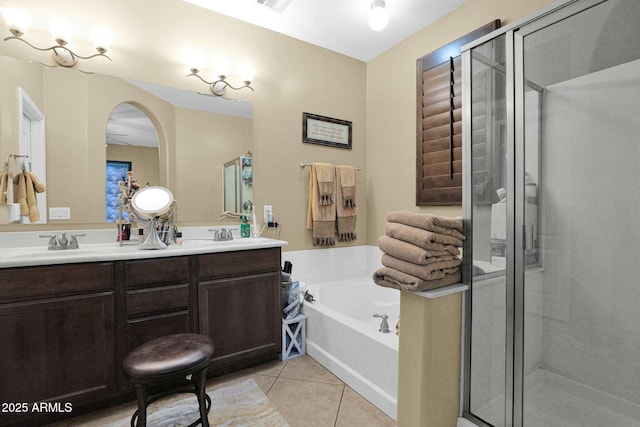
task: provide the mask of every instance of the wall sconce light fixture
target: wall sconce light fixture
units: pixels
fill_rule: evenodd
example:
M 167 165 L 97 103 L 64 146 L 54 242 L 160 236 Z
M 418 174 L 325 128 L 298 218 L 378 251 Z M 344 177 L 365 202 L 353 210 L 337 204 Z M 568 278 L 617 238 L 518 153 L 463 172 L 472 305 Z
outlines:
M 253 79 L 247 76 L 243 81 L 243 85 L 237 87 L 232 85 L 226 80 L 227 76 L 223 74 L 218 75 L 218 79 L 214 81 L 208 81 L 199 75 L 199 69 L 195 68 L 190 68 L 191 73 L 186 76 L 194 76 L 198 78 L 203 82 L 209 86 L 212 93 L 217 96 L 224 96 L 227 87 L 228 87 L 234 90 L 239 90 L 245 88 L 247 88 L 253 91 L 255 90 L 251 86 L 251 80 Z
M 92 39 L 97 53 L 89 56 L 83 56 L 74 52 L 66 46 L 70 37 L 70 32 L 69 28 L 65 22 L 60 20 L 56 20 L 52 22 L 52 34 L 56 44 L 50 47 L 41 48 L 25 40 L 23 36 L 29 25 L 29 19 L 23 12 L 17 9 L 9 8 L 3 8 L 2 12 L 5 22 L 12 35 L 3 39 L 4 41 L 13 40 L 19 40 L 36 50 L 45 52 L 50 50 L 53 59 L 58 65 L 70 68 L 77 64 L 79 59 L 90 59 L 96 57 L 103 57 L 112 60 L 105 53 L 110 46 L 111 36 L 107 29 L 98 28 L 94 30 Z
M 379 31 L 383 29 L 387 26 L 389 17 L 384 0 L 373 0 L 371 3 L 371 10 L 368 21 L 370 28 L 374 31 Z

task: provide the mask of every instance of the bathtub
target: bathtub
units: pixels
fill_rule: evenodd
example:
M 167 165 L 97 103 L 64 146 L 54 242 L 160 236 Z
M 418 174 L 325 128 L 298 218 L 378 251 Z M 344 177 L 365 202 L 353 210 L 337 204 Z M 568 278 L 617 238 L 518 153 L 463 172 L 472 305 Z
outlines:
M 353 389 L 395 420 L 397 407 L 397 391 L 398 337 L 395 332 L 395 327 L 399 317 L 399 307 L 400 295 L 399 291 L 375 285 L 369 276 L 307 285 L 307 290 L 315 298 L 315 302 L 304 302 L 303 312 L 308 316 L 306 342 L 307 353 Z M 372 317 L 374 313 L 388 315 L 389 333 L 379 333 L 381 319 Z

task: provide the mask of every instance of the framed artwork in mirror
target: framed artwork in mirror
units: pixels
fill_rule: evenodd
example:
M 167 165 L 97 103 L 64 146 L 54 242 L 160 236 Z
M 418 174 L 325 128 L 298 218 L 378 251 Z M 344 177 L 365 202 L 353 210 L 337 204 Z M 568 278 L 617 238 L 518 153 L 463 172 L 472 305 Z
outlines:
M 303 143 L 324 145 L 329 146 L 348 149 L 352 149 L 352 122 L 313 114 L 304 112 L 303 115 Z

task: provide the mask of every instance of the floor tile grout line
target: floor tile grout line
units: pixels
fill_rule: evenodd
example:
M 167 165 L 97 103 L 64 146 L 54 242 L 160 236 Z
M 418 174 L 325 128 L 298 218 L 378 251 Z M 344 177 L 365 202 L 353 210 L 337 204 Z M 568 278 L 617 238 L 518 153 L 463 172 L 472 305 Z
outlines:
M 336 427 L 339 418 L 340 410 L 342 406 L 346 386 L 347 385 L 343 384 L 342 391 L 340 398 L 340 400 L 334 423 L 334 427 Z
M 307 379 L 293 378 L 283 377 L 279 377 L 276 379 L 290 380 L 294 381 L 298 381 L 317 384 L 322 384 L 340 386 L 345 386 L 345 383 L 340 380 L 339 381 L 341 382 L 331 382 L 319 381 Z

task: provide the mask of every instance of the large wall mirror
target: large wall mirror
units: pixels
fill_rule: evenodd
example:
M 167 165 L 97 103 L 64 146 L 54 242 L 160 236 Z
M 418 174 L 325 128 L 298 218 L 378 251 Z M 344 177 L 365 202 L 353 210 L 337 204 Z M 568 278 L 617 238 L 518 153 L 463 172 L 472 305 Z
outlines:
M 223 210 L 223 185 L 221 172 L 226 161 L 252 150 L 252 107 L 249 103 L 136 81 L 129 81 L 105 75 L 83 73 L 76 70 L 50 67 L 24 60 L 0 56 L 0 68 L 4 71 L 0 83 L 0 159 L 18 151 L 19 116 L 18 109 L 18 92 L 21 87 L 44 114 L 46 145 L 46 177 L 40 177 L 47 185 L 47 202 L 49 207 L 69 207 L 71 219 L 49 220 L 49 224 L 71 225 L 75 228 L 106 225 L 105 177 L 107 160 L 130 161 L 135 174 L 137 162 L 139 183 L 164 186 L 172 191 L 177 202 L 176 220 L 183 225 L 203 225 L 218 221 Z M 153 154 L 131 154 L 142 149 L 126 139 L 135 133 L 138 140 L 143 139 L 136 123 L 143 117 L 152 125 L 157 139 Z M 12 230 L 18 228 L 13 224 L 0 224 L 0 230 Z M 129 129 L 118 128 L 124 121 L 129 122 Z M 157 164 L 157 171 L 151 172 L 153 163 Z

